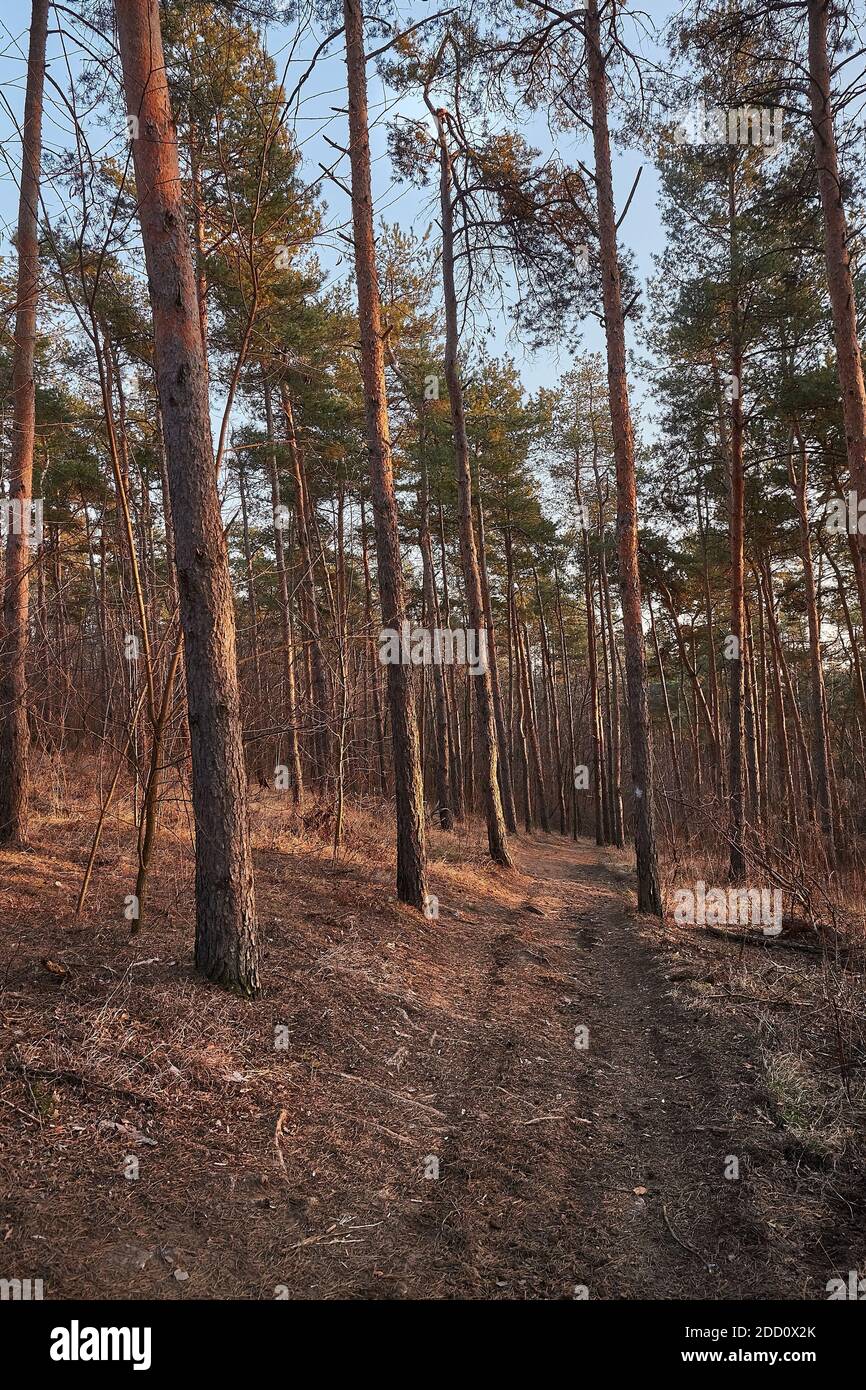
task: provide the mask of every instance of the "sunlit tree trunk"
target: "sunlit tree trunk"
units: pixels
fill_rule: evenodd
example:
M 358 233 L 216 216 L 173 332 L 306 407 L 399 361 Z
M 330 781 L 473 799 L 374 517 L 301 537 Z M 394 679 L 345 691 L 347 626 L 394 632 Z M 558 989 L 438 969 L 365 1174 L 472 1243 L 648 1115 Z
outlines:
M 488 655 L 490 664 L 491 686 L 499 754 L 498 769 L 499 784 L 506 827 L 510 834 L 517 830 L 510 751 L 510 742 L 505 722 L 504 711 L 499 675 L 498 658 L 486 558 L 486 544 L 484 510 L 479 488 L 474 498 L 478 522 L 478 552 L 483 604 L 488 635 Z
M 0 639 L 0 843 L 25 845 L 29 828 L 29 760 L 30 744 L 26 663 L 29 631 L 30 518 L 35 440 L 35 391 L 34 368 L 39 270 L 38 239 L 43 99 L 49 0 L 33 0 L 27 72 L 17 238 L 17 291 L 15 333 L 12 355 L 12 429 L 7 506 L 18 505 L 21 515 L 8 517 L 3 605 L 3 630 Z
M 454 269 L 453 194 L 451 167 L 444 119 L 438 118 L 440 152 L 440 210 L 442 221 L 442 259 L 446 325 L 445 370 L 451 413 L 457 478 L 461 552 L 469 622 L 480 644 L 486 627 L 472 514 L 472 489 L 462 387 L 458 362 L 458 316 Z M 512 862 L 507 844 L 507 835 L 498 782 L 498 750 L 489 664 L 485 663 L 484 668 L 472 677 L 476 700 L 479 763 L 490 855 L 495 862 L 510 868 Z
M 807 0 L 808 32 L 809 90 L 816 164 L 823 215 L 827 282 L 832 311 L 851 486 L 862 501 L 866 496 L 866 392 L 858 331 L 856 296 L 851 271 L 846 213 L 840 176 L 831 91 L 831 77 L 827 46 L 827 30 L 830 0 Z M 859 536 L 861 555 L 866 557 L 866 536 Z
M 176 138 L 168 91 L 157 0 L 115 0 L 127 109 L 138 117 L 140 137 L 132 141 L 137 197 L 153 316 L 154 354 L 167 458 L 184 649 L 192 761 L 192 789 L 196 839 L 196 964 L 206 976 L 245 995 L 257 994 L 259 987 L 254 895 L 236 660 L 233 594 L 216 482 L 206 375 L 191 248 L 182 197 Z
M 380 299 L 374 240 L 367 100 L 366 64 L 361 0 L 344 0 L 353 225 L 361 352 L 361 371 L 364 388 L 371 485 L 378 561 L 378 581 L 384 627 L 400 632 L 406 612 L 389 428 Z M 426 898 L 424 801 L 414 697 L 410 667 L 396 661 L 388 664 L 388 693 L 392 727 L 397 823 L 397 889 L 400 899 L 422 909 Z
M 610 402 L 617 484 L 617 526 L 619 573 L 625 647 L 637 879 L 638 910 L 661 916 L 662 908 L 656 841 L 651 737 L 638 553 L 638 527 L 634 444 L 627 383 L 624 319 L 613 192 L 607 101 L 607 78 L 602 47 L 597 0 L 588 0 L 586 23 L 588 72 L 592 113 L 595 171 Z

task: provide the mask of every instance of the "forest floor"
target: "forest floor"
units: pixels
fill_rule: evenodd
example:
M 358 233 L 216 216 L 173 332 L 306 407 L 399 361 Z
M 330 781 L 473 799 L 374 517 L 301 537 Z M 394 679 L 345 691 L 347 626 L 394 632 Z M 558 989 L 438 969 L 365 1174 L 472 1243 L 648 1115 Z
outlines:
M 0 855 L 0 1276 L 44 1279 L 45 1297 L 124 1298 L 826 1298 L 827 1280 L 863 1266 L 866 1211 L 862 1158 L 863 1106 L 814 1066 L 821 994 L 820 964 L 805 951 L 749 948 L 635 915 L 629 855 L 550 835 L 520 836 L 513 875 L 487 866 L 478 832 L 432 836 L 431 891 L 439 896 L 440 918 L 429 922 L 394 902 L 384 816 L 353 814 L 345 857 L 334 865 L 324 844 L 288 831 L 278 795 L 259 792 L 253 815 L 264 995 L 250 1004 L 199 981 L 191 967 L 192 912 L 189 847 L 180 825 L 160 843 L 150 921 L 132 941 L 121 910 L 132 866 L 130 829 L 115 825 L 106 837 L 83 921 L 71 917 L 93 819 L 46 812 L 30 853 Z

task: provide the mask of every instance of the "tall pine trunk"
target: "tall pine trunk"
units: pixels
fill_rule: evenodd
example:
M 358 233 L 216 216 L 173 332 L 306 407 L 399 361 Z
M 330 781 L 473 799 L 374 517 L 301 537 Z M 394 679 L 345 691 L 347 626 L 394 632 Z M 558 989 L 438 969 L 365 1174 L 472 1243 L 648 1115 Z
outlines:
M 498 744 L 498 778 L 506 827 L 509 833 L 517 833 L 517 819 L 514 797 L 509 736 L 506 725 L 499 677 L 495 629 L 491 601 L 486 556 L 485 521 L 479 479 L 479 486 L 473 500 L 477 516 L 477 537 L 482 599 L 488 636 L 488 656 L 490 667 L 491 687 Z
M 602 48 L 597 0 L 589 0 L 586 23 L 588 72 L 591 103 L 609 390 L 617 486 L 617 529 L 619 572 L 625 648 L 638 897 L 638 910 L 662 916 L 655 825 L 652 752 L 638 554 L 638 527 L 634 445 L 627 384 L 624 318 L 613 193 L 605 63 Z
M 115 0 L 127 109 L 139 119 L 140 137 L 132 141 L 138 204 L 153 316 L 154 354 L 167 458 L 184 649 L 191 746 L 192 788 L 196 843 L 196 965 L 207 977 L 246 995 L 258 993 L 258 952 L 236 659 L 233 594 L 216 483 L 205 365 L 191 248 L 182 198 L 176 137 L 168 91 L 157 0 Z
M 25 103 L 17 243 L 17 306 L 12 365 L 12 431 L 8 502 L 20 506 L 20 517 L 8 517 L 2 635 L 0 639 L 0 843 L 26 844 L 28 836 L 29 788 L 29 731 L 26 664 L 29 626 L 29 538 L 35 438 L 35 390 L 34 367 L 39 268 L 38 251 L 38 217 L 42 147 L 42 116 L 49 0 L 33 0 Z
M 581 523 L 581 532 L 585 614 L 587 638 L 590 717 L 590 750 L 592 761 L 591 771 L 596 843 L 600 845 L 605 842 L 604 816 L 603 811 L 604 779 L 601 745 L 601 717 L 593 585 L 588 523 Z M 579 516 L 586 519 L 580 477 L 580 462 L 575 460 L 575 484 Z
M 319 791 L 325 787 L 329 773 L 331 713 L 325 664 L 321 638 L 312 549 L 312 511 L 309 501 L 304 457 L 297 431 L 292 400 L 285 381 L 281 386 L 281 400 L 291 463 L 295 500 L 295 519 L 300 561 L 300 576 L 299 589 L 301 613 L 310 673 L 310 688 L 312 709 L 314 780 Z
M 364 389 L 371 486 L 378 564 L 378 578 L 383 626 L 400 633 L 406 612 L 388 414 L 380 297 L 374 244 L 365 51 L 361 0 L 343 0 L 349 104 L 349 127 L 355 262 L 359 313 L 362 381 Z M 424 800 L 415 706 L 410 667 L 394 661 L 388 665 L 388 695 L 392 728 L 397 824 L 397 890 L 400 900 L 422 909 L 426 900 Z
M 827 47 L 827 27 L 829 0 L 807 0 L 808 28 L 809 87 L 816 162 L 823 214 L 828 288 L 832 311 L 850 478 L 860 500 L 866 498 L 866 394 L 857 325 L 857 309 L 848 248 L 848 233 L 839 168 L 831 95 L 831 78 Z M 861 554 L 866 556 L 866 537 L 859 536 Z
M 264 399 L 268 447 L 267 451 L 274 531 L 274 538 L 284 669 L 284 715 L 288 746 L 289 765 L 291 770 L 293 804 L 301 807 L 304 797 L 304 783 L 298 735 L 294 645 L 291 608 L 285 552 L 280 497 L 280 483 L 276 452 L 271 384 L 265 376 L 264 385 Z
M 373 656 L 370 680 L 372 695 L 373 713 L 379 774 L 379 786 L 382 796 L 388 796 L 388 782 L 385 758 L 384 723 L 380 690 L 380 666 L 378 660 L 378 649 L 374 643 L 372 648 Z M 373 630 L 372 599 L 372 591 L 367 538 L 367 528 L 364 496 L 362 492 L 360 499 L 362 562 L 364 581 L 364 614 L 366 630 L 372 634 Z
M 437 812 L 441 829 L 451 831 L 454 827 L 454 814 L 452 809 L 447 698 L 444 672 L 441 662 L 435 662 L 432 669 L 436 792 L 437 796 Z M 423 456 L 425 444 L 423 430 L 420 442 L 421 460 L 421 474 L 418 491 L 419 519 L 419 545 L 422 557 L 423 577 L 423 591 L 428 624 L 438 630 L 441 626 L 438 598 L 436 593 L 429 523 L 429 493 L 426 461 Z
M 830 783 L 830 760 L 828 734 L 825 719 L 825 695 L 821 649 L 821 628 L 809 526 L 807 491 L 808 477 L 808 458 L 805 441 L 796 424 L 792 432 L 787 460 L 788 473 L 793 492 L 797 514 L 804 585 L 804 596 L 809 637 L 810 708 L 811 746 L 819 821 L 822 831 L 827 838 L 830 858 L 834 859 L 834 835 Z M 793 447 L 795 439 L 799 458 L 798 468 L 794 466 Z
M 446 691 L 448 707 L 452 802 L 456 820 L 463 821 L 465 813 L 464 778 L 464 757 L 454 671 L 454 666 L 450 664 L 447 668 Z M 449 629 L 451 612 L 448 580 L 444 517 L 441 494 L 437 492 L 438 532 L 443 601 L 442 612 L 445 627 Z
M 732 154 L 729 164 L 728 202 L 730 259 L 731 372 L 732 396 L 730 403 L 729 461 L 730 630 L 727 657 L 729 676 L 729 871 L 732 882 L 742 881 L 746 873 L 744 800 L 745 796 L 745 679 L 744 670 L 745 616 L 744 612 L 745 532 L 744 428 L 742 403 L 743 371 L 737 230 L 736 185 L 736 162 Z
M 462 387 L 458 362 L 458 318 L 454 268 L 454 250 L 451 166 L 444 121 L 437 115 L 440 152 L 440 206 L 442 221 L 442 257 L 446 323 L 445 370 L 451 413 L 457 481 L 461 557 L 464 575 L 469 623 L 480 645 L 483 633 L 487 634 L 472 511 L 472 489 Z M 472 676 L 475 693 L 479 762 L 490 855 L 493 861 L 510 868 L 512 863 L 507 844 L 507 834 L 498 781 L 498 750 L 490 668 L 487 663 Z

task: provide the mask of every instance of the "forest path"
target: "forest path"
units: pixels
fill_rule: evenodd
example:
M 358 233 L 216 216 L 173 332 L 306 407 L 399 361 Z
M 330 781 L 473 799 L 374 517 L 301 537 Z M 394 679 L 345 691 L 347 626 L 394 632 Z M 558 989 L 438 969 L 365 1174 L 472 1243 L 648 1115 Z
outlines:
M 59 829 L 45 840 L 43 882 L 55 883 L 58 910 L 47 920 L 41 897 L 0 921 L 7 940 L 0 1194 L 9 1272 L 44 1277 L 48 1297 L 251 1298 L 575 1298 L 825 1298 L 827 1279 L 862 1259 L 863 1188 L 843 1172 L 811 1163 L 777 1115 L 762 1064 L 759 997 L 793 1018 L 785 984 L 792 957 L 759 957 L 761 974 L 746 981 L 735 946 L 635 914 L 629 855 L 550 835 L 519 836 L 513 843 L 517 873 L 492 868 L 477 825 L 462 836 L 431 834 L 431 889 L 440 899 L 440 918 L 429 922 L 395 901 L 376 819 L 349 859 L 334 865 L 326 851 L 263 837 L 255 857 L 265 993 L 252 1004 L 201 983 L 189 962 L 191 908 L 178 913 L 171 859 L 159 884 L 144 953 L 121 925 L 98 929 L 70 920 L 65 883 L 78 875 Z M 140 1181 L 123 1179 L 130 1151 L 140 1159 Z M 725 1178 L 731 1155 L 739 1159 L 739 1179 Z M 103 871 L 109 884 L 123 871 L 112 861 Z M 588 1047 L 575 1047 L 576 1029 L 588 1029 Z
M 727 1155 L 737 1154 L 744 1163 L 742 1135 L 732 1117 L 754 1112 L 755 1069 L 749 1039 L 737 1039 L 737 1049 L 709 1034 L 676 998 L 667 956 L 644 937 L 640 920 L 630 907 L 629 874 L 592 844 L 555 841 L 522 847 L 521 866 L 559 906 L 547 935 L 549 949 L 570 979 L 571 1008 L 557 1012 L 556 1051 L 572 1100 L 561 1143 L 570 1157 L 565 1163 L 576 1283 L 586 1285 L 590 1297 L 723 1297 L 745 1292 L 744 1260 L 754 1268 L 753 1296 L 761 1296 L 761 1280 L 766 1280 L 767 1232 L 753 1216 L 745 1182 L 724 1179 Z M 574 1027 L 588 1029 L 588 1049 L 575 1048 Z
M 800 1298 L 811 1284 L 800 1252 L 772 1229 L 753 1204 L 750 1177 L 756 1164 L 785 1172 L 776 1131 L 766 1112 L 756 1038 L 727 1026 L 722 1035 L 681 999 L 669 975 L 695 977 L 653 937 L 660 929 L 635 915 L 622 858 L 590 845 L 541 835 L 519 842 L 517 863 L 532 885 L 528 901 L 542 907 L 544 917 L 526 909 L 490 917 L 483 904 L 468 913 L 469 936 L 484 942 L 489 965 L 473 989 L 475 1047 L 464 1049 L 464 1067 L 453 1072 L 448 1112 L 455 1130 L 439 1149 L 441 1180 L 429 1184 L 439 1201 L 427 1213 L 433 1249 L 407 1241 L 432 1287 L 449 1296 L 637 1298 Z M 740 1180 L 724 1177 L 731 1154 L 739 1159 Z M 818 1255 L 814 1280 L 826 1279 L 828 1259 Z M 577 1027 L 588 1029 L 588 1048 L 574 1046 Z

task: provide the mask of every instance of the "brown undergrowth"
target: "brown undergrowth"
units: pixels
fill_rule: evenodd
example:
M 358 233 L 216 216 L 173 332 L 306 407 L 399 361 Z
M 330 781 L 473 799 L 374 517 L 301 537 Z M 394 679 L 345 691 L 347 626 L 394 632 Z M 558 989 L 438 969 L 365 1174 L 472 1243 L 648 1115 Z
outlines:
M 191 968 L 193 908 L 189 826 L 182 796 L 165 801 L 148 921 L 132 941 L 122 905 L 134 879 L 134 836 L 127 803 L 110 816 L 82 919 L 72 912 L 95 818 L 94 776 L 83 769 L 42 804 L 31 851 L 0 854 L 0 1000 L 3 1277 L 43 1278 L 46 1297 L 245 1298 L 548 1298 L 597 1297 L 824 1298 L 827 1278 L 862 1264 L 861 1091 L 835 1074 L 822 1018 L 825 985 L 819 958 L 743 948 L 633 914 L 629 856 L 550 836 L 519 837 L 515 874 L 490 868 L 478 828 L 431 834 L 431 889 L 441 903 L 439 919 L 428 921 L 394 901 L 389 810 L 373 803 L 349 812 L 344 852 L 332 860 L 326 816 L 298 819 L 278 792 L 254 792 L 252 810 L 264 995 L 244 1002 L 200 981 Z M 741 1163 L 737 1181 L 723 1176 L 731 1154 Z

